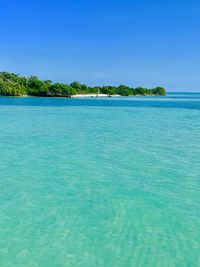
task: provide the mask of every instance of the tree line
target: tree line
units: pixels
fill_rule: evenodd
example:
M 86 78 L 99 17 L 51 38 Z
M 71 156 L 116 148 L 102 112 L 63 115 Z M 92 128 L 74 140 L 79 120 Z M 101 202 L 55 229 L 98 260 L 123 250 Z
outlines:
M 26 95 L 35 96 L 41 96 L 46 97 L 44 96 L 55 97 L 70 97 L 77 94 L 105 94 L 109 96 L 116 95 L 126 96 L 141 95 L 160 95 L 162 96 L 167 94 L 165 88 L 159 86 L 155 88 L 151 89 L 141 87 L 133 88 L 125 85 L 121 85 L 117 87 L 115 86 L 98 86 L 92 87 L 85 85 L 87 84 L 82 84 L 78 82 L 73 82 L 69 85 L 62 83 L 54 83 L 50 80 L 41 80 L 36 76 L 24 77 L 17 74 L 6 72 L 0 72 L 0 95 L 5 96 L 22 96 Z

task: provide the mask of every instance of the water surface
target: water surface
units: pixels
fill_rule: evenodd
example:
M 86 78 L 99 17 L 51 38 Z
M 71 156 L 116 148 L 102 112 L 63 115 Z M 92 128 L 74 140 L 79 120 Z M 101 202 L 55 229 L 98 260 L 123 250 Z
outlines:
M 0 245 L 0 267 L 7 267 L 191 267 L 200 267 L 200 141 L 200 94 L 171 94 L 166 97 L 146 97 L 91 99 L 32 98 L 20 98 L 4 97 L 0 98 Z

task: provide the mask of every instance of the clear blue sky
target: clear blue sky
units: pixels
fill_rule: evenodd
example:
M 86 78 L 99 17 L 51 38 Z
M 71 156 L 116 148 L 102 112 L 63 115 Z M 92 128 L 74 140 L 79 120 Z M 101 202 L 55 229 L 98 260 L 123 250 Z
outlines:
M 163 85 L 170 91 L 200 91 L 200 1 L 192 0 L 93 0 L 39 0 L 0 0 L 0 70 L 8 71 L 28 75 L 32 74 L 37 75 L 41 78 L 68 83 L 75 80 L 92 85 L 114 84 L 112 85 L 125 84 L 132 86 L 141 86 L 153 87 L 157 85 Z

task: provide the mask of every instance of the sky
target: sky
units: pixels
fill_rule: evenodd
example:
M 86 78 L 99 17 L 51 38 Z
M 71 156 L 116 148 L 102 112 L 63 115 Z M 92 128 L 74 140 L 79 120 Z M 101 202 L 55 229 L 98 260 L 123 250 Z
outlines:
M 69 83 L 75 80 L 90 85 L 117 85 L 124 84 L 135 87 L 140 86 L 151 88 L 159 85 L 165 87 L 169 91 L 200 91 L 200 0 L 194 0 L 93 0 L 27 0 L 0 0 L 0 71 L 8 71 L 28 76 L 35 75 L 42 79 L 50 79 L 55 82 L 62 82 Z

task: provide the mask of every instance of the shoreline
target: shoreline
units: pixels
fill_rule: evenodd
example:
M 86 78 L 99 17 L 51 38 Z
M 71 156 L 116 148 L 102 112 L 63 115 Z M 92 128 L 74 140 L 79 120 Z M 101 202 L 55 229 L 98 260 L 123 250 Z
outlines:
M 44 96 L 34 95 L 0 95 L 0 97 L 11 97 L 28 98 L 39 98 L 37 97 L 46 98 L 115 98 L 120 97 L 118 98 L 131 97 L 162 97 L 160 96 L 164 97 L 167 95 L 157 95 L 153 94 L 139 95 L 126 95 L 128 96 L 116 95 L 118 94 L 114 95 L 100 94 L 99 95 L 95 94 L 75 94 L 77 95 L 65 96 L 52 96 L 48 95 Z

